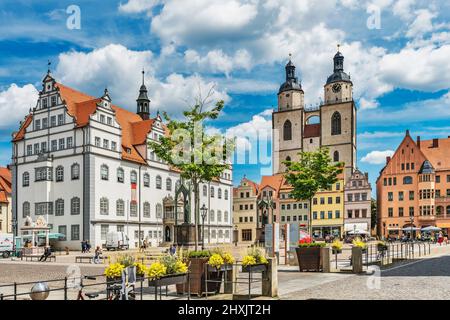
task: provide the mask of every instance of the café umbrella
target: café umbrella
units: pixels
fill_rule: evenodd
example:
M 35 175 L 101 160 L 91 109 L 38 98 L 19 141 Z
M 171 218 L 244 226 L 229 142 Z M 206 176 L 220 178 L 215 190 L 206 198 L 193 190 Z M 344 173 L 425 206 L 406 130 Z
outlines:
M 428 232 L 432 232 L 441 231 L 441 228 L 433 226 L 427 226 L 429 227 L 425 227 L 421 229 L 421 231 Z
M 57 239 L 64 238 L 65 236 L 64 234 L 60 233 L 49 233 L 48 239 Z M 45 234 L 41 233 L 36 235 L 38 236 L 36 237 L 41 238 L 45 238 Z M 32 236 L 30 235 L 23 235 L 22 237 L 25 239 L 32 238 Z

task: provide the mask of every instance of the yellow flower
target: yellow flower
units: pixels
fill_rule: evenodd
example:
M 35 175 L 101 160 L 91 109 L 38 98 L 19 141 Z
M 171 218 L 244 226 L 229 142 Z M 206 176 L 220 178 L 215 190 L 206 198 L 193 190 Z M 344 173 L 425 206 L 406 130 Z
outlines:
M 343 243 L 337 239 L 335 240 L 334 240 L 332 244 L 332 248 L 335 250 L 342 250 L 343 246 Z
M 233 264 L 235 261 L 234 257 L 229 253 L 225 252 L 226 253 L 223 253 L 222 257 L 225 263 L 228 264 Z
M 360 238 L 355 238 L 352 242 L 352 243 L 355 247 L 359 247 L 363 249 L 365 249 L 367 246 L 367 244 L 363 242 Z
M 212 266 L 217 268 L 218 269 L 224 264 L 224 260 L 221 255 L 217 254 L 213 254 L 209 259 L 208 264 Z
M 260 256 L 259 259 L 259 263 L 267 264 L 268 263 L 267 259 L 263 256 Z
M 145 275 L 145 272 L 146 274 L 148 267 L 143 264 L 139 262 L 135 262 L 134 265 L 136 268 L 136 274 L 142 276 L 140 275 Z
M 109 278 L 117 277 L 121 277 L 122 273 L 123 269 L 124 271 L 124 267 L 122 264 L 118 263 L 112 263 L 114 264 L 110 264 L 106 269 L 105 268 L 104 275 Z
M 256 260 L 254 256 L 246 255 L 248 256 L 244 256 L 242 263 L 243 266 L 246 267 L 244 266 L 254 265 L 256 264 Z
M 167 268 L 166 266 L 159 262 L 154 262 L 156 263 L 151 264 L 147 271 L 148 275 L 150 279 L 157 279 L 166 274 Z
M 177 260 L 175 264 L 175 272 L 178 273 L 187 273 L 188 269 L 187 264 L 180 260 Z

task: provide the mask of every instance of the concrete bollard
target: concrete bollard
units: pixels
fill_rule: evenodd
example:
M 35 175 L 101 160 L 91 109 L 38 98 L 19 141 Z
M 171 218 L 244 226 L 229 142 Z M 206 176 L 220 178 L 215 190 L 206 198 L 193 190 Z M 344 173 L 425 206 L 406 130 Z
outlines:
M 320 256 L 322 268 L 322 272 L 325 273 L 329 273 L 330 271 L 330 248 L 328 247 L 325 247 L 321 248 Z
M 351 258 L 352 262 L 352 272 L 355 273 L 362 273 L 363 271 L 362 249 L 363 248 L 357 247 L 352 247 L 352 254 Z
M 276 259 L 272 258 L 267 258 L 268 262 L 267 271 L 262 274 L 263 279 L 262 284 L 262 296 L 272 297 L 277 297 L 278 295 L 278 272 L 277 263 Z

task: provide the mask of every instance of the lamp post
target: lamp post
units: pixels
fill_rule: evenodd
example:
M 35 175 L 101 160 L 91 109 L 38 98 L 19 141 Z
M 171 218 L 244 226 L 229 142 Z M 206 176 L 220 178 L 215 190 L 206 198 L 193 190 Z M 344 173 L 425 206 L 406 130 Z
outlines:
M 414 217 L 412 216 L 410 216 L 410 217 L 411 232 L 410 233 L 411 241 L 413 241 L 413 231 Z
M 207 213 L 208 210 L 204 203 L 203 206 L 199 209 L 201 210 L 202 226 L 202 250 L 204 250 L 204 226 Z
M 236 224 L 234 227 L 234 235 L 233 233 L 234 239 L 234 243 L 236 247 L 238 243 L 238 227 Z

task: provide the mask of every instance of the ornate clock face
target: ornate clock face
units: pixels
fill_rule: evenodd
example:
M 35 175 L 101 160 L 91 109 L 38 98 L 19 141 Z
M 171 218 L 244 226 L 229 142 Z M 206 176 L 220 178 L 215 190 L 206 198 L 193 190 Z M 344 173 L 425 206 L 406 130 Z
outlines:
M 336 93 L 340 92 L 341 88 L 341 85 L 338 83 L 337 83 L 332 86 L 332 90 L 335 94 Z

